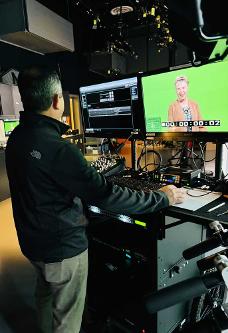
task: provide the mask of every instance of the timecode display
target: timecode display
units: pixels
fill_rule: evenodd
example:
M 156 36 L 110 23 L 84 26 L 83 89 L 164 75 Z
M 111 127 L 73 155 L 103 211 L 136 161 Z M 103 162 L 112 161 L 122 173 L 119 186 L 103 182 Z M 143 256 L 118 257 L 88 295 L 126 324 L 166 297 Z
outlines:
M 220 126 L 221 124 L 220 120 L 198 120 L 194 121 L 178 121 L 172 122 L 168 121 L 166 122 L 162 122 L 162 127 L 191 127 L 196 126 L 200 127 L 201 126 Z

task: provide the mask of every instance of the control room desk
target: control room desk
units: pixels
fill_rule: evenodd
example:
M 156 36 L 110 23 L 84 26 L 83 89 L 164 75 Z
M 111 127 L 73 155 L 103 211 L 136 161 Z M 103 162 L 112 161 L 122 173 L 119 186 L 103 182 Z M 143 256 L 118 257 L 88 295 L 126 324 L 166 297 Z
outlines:
M 185 209 L 172 206 L 164 210 L 164 214 L 171 217 L 176 218 L 183 222 L 186 221 L 192 222 L 200 224 L 207 225 L 211 222 L 216 220 L 222 223 L 223 224 L 228 225 L 228 199 L 226 199 L 222 197 L 221 197 L 195 211 L 193 211 Z M 211 212 L 208 212 L 208 210 L 224 202 L 226 204 L 222 206 L 215 210 Z M 223 215 L 219 216 L 218 215 L 226 211 L 227 211 L 227 213 Z
M 171 206 L 166 209 L 164 209 L 159 212 L 146 215 L 124 216 L 126 215 L 112 213 L 103 211 L 98 209 L 99 213 L 102 215 L 110 217 L 123 222 L 133 224 L 137 224 L 143 226 L 148 229 L 153 231 L 158 230 L 162 231 L 162 228 L 166 228 L 165 217 L 171 217 L 180 220 L 175 222 L 176 223 L 192 222 L 206 226 L 211 222 L 216 220 L 226 225 L 228 225 L 228 199 L 221 197 L 195 211 L 190 210 L 177 207 Z M 208 210 L 224 202 L 225 204 L 211 212 L 208 212 Z M 219 216 L 218 215 L 226 211 L 227 213 L 223 215 Z M 156 227 L 154 224 L 155 221 Z

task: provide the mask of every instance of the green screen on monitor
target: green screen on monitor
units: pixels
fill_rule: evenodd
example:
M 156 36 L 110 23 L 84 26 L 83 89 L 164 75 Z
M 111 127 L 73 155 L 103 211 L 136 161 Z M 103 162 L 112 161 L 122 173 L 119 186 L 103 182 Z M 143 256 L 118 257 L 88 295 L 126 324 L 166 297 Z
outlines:
M 17 119 L 12 119 L 8 120 L 9 119 L 5 120 L 4 121 L 4 125 L 5 135 L 8 136 L 9 136 L 14 129 L 19 123 L 19 120 Z
M 142 88 L 145 118 L 146 128 L 146 133 L 158 133 L 199 132 L 209 133 L 218 132 L 228 132 L 228 61 L 205 64 L 204 66 L 185 68 L 169 72 L 159 74 L 155 74 L 142 77 Z

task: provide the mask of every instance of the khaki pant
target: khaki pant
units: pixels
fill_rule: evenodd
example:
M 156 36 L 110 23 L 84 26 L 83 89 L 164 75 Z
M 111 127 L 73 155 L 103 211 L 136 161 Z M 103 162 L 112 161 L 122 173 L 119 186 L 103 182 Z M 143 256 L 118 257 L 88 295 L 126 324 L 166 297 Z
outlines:
M 88 269 L 88 252 L 87 250 L 73 258 L 65 259 L 61 262 L 51 263 L 46 264 L 42 262 L 31 262 L 37 271 L 37 279 L 36 292 L 35 292 L 38 315 L 38 320 L 41 333 L 79 333 L 81 324 L 85 300 Z

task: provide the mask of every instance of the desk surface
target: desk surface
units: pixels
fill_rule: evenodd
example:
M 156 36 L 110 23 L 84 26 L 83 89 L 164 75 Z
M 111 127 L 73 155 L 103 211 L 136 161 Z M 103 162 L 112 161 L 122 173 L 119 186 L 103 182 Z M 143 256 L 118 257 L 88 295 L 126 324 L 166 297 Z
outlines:
M 211 222 L 216 220 L 221 222 L 225 224 L 228 224 L 228 213 L 223 215 L 219 216 L 218 215 L 228 210 L 228 200 L 221 197 L 195 211 L 193 211 L 181 208 L 175 207 L 170 207 L 165 210 L 165 215 L 181 219 L 186 219 L 186 220 L 198 223 L 205 223 L 207 224 Z M 213 212 L 208 212 L 209 209 L 218 205 L 224 202 L 226 204 L 222 206 L 217 209 L 212 211 Z

